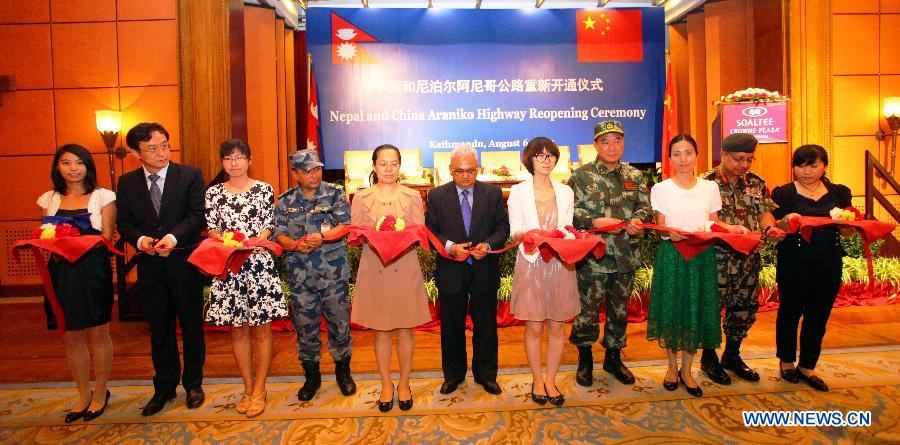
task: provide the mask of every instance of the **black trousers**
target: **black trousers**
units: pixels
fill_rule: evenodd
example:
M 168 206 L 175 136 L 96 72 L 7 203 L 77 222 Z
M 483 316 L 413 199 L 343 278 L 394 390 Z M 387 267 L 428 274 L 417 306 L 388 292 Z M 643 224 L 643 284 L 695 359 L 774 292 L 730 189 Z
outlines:
M 840 258 L 820 262 L 798 261 L 779 256 L 776 271 L 776 279 L 780 302 L 777 315 L 776 329 L 777 356 L 782 362 L 791 363 L 795 362 L 797 351 L 797 329 L 801 316 L 803 320 L 800 330 L 800 343 L 799 366 L 808 369 L 814 369 L 819 357 L 827 323 L 841 284 L 842 262 Z
M 445 380 L 463 381 L 467 370 L 466 357 L 466 338 L 465 333 L 467 311 L 471 303 L 471 314 L 473 325 L 473 345 L 472 370 L 476 382 L 482 383 L 496 381 L 498 366 L 497 307 L 497 291 L 487 294 L 479 293 L 476 289 L 473 268 L 466 265 L 462 290 L 459 294 L 447 294 L 439 291 L 441 328 L 441 344 L 442 366 Z
M 155 373 L 153 379 L 155 392 L 172 392 L 181 381 L 185 389 L 196 389 L 202 385 L 202 369 L 205 359 L 205 344 L 203 328 L 203 298 L 202 291 L 205 279 L 186 259 L 188 255 L 185 251 L 175 251 L 167 258 L 148 256 L 141 258 L 138 264 L 138 287 L 143 309 L 151 330 L 151 352 Z M 176 333 L 176 320 L 180 327 L 183 347 L 184 366 L 182 371 Z

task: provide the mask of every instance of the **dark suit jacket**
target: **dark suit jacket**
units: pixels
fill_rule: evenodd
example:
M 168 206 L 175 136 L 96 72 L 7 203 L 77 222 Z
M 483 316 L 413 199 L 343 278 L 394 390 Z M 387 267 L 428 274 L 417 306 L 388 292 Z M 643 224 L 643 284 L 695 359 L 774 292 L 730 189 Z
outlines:
M 139 168 L 121 176 L 118 182 L 117 199 L 117 228 L 120 236 L 135 247 L 140 236 L 148 236 L 158 239 L 170 233 L 177 238 L 177 248 L 191 247 L 201 241 L 200 233 L 206 227 L 205 212 L 205 189 L 202 174 L 197 168 L 170 162 L 167 172 L 161 201 L 159 218 L 153 208 L 143 168 Z M 187 255 L 179 255 L 177 250 L 172 254 L 179 257 Z
M 488 243 L 492 250 L 503 247 L 509 237 L 510 227 L 500 187 L 476 181 L 473 190 L 473 206 L 469 237 L 465 232 L 459 198 L 455 184 L 451 182 L 429 191 L 427 199 L 426 226 L 444 244 L 449 240 L 456 243 L 471 242 L 473 246 L 482 243 Z M 436 284 L 440 292 L 451 294 L 461 293 L 465 268 L 473 267 L 477 285 L 476 290 L 480 293 L 496 293 L 500 282 L 498 255 L 488 254 L 483 260 L 475 260 L 472 266 L 465 263 L 445 259 L 438 255 L 436 259 Z

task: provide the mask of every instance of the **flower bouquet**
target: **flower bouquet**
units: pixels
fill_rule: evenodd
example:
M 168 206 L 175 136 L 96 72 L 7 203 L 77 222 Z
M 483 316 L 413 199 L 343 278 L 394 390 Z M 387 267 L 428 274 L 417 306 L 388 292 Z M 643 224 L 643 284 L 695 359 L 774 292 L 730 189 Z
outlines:
M 390 262 L 397 258 L 409 248 L 417 243 L 424 249 L 428 249 L 428 239 L 427 230 L 421 225 L 407 225 L 403 219 L 389 214 L 378 218 L 374 227 L 362 226 L 353 226 L 350 230 L 347 239 L 347 244 L 351 246 L 358 246 L 366 242 L 385 264 Z
M 405 221 L 401 218 L 394 217 L 393 215 L 381 216 L 376 223 L 376 230 L 381 231 L 398 231 L 403 230 L 406 226 Z
M 76 237 L 80 235 L 80 233 L 77 228 L 67 223 L 58 224 L 48 223 L 43 224 L 32 232 L 32 238 L 37 239 L 51 239 L 69 237 Z
M 509 168 L 504 165 L 495 168 L 490 171 L 495 176 L 503 178 L 508 178 L 513 176 Z
M 829 213 L 832 219 L 843 221 L 862 221 L 863 217 L 862 213 L 854 207 L 850 206 L 842 209 L 838 207 L 833 208 Z
M 749 88 L 742 90 L 736 91 L 725 96 L 720 96 L 720 102 L 725 103 L 750 103 L 771 102 L 785 100 L 788 98 L 775 91 L 774 92 L 759 88 Z

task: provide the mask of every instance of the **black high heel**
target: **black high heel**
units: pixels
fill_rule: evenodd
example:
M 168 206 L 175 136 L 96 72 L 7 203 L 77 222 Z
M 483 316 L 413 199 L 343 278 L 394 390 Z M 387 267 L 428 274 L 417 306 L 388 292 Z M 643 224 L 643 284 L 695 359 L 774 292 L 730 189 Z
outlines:
M 411 409 L 413 406 L 413 399 L 411 389 L 412 388 L 408 387 L 410 392 L 410 397 L 408 400 L 398 400 L 398 407 L 403 411 L 407 411 Z M 398 396 L 397 394 L 398 399 L 399 399 L 399 388 L 398 390 Z
M 678 376 L 680 382 L 684 387 L 689 394 L 695 397 L 702 397 L 703 393 L 702 389 L 698 386 L 693 388 L 688 386 L 685 381 L 680 370 L 679 371 Z
M 386 413 L 392 410 L 393 406 L 393 395 L 391 400 L 386 402 L 382 402 L 379 397 L 377 401 L 377 405 L 380 412 L 385 413 Z
M 90 407 L 90 401 L 81 411 L 74 412 L 70 411 L 66 414 L 64 419 L 65 423 L 71 423 L 78 420 L 83 418 L 88 410 L 89 405 Z M 93 391 L 92 396 L 91 401 L 93 397 Z
M 548 394 L 547 396 L 547 400 L 553 405 L 557 407 L 561 406 L 565 403 L 565 399 L 564 395 L 560 392 L 561 393 L 556 396 L 549 396 L 549 391 L 547 391 L 546 382 L 545 385 L 545 390 Z M 557 390 L 558 392 L 558 387 Z
M 533 388 L 534 390 L 534 383 L 532 383 L 530 396 L 532 401 L 533 401 L 539 405 L 543 405 L 542 406 L 546 404 L 548 400 L 548 396 L 546 394 L 542 395 L 538 395 L 534 393 Z M 545 390 L 546 392 L 546 387 Z
M 104 412 L 108 404 L 111 395 L 108 389 L 106 391 L 104 404 L 100 410 L 96 411 L 91 411 L 86 409 L 83 416 L 84 421 L 90 421 L 95 419 L 101 416 Z
M 674 381 L 669 381 L 665 379 L 665 376 L 662 384 L 664 388 L 668 391 L 674 391 L 678 388 L 679 382 L 678 380 Z

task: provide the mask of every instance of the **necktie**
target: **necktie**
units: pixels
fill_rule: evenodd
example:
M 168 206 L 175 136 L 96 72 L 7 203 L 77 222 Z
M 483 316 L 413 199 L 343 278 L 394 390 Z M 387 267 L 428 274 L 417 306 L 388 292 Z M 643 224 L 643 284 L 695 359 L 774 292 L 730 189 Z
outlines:
M 463 190 L 461 192 L 462 197 L 460 203 L 461 211 L 463 219 L 464 226 L 467 236 L 469 235 L 472 213 L 472 209 L 468 199 L 469 190 Z M 466 260 L 469 265 L 473 264 L 473 259 L 470 255 Z
M 157 216 L 159 216 L 160 207 L 161 203 L 161 190 L 157 182 L 160 178 L 160 176 L 156 174 L 150 174 L 149 178 L 151 182 L 150 190 L 149 190 L 151 201 Z

